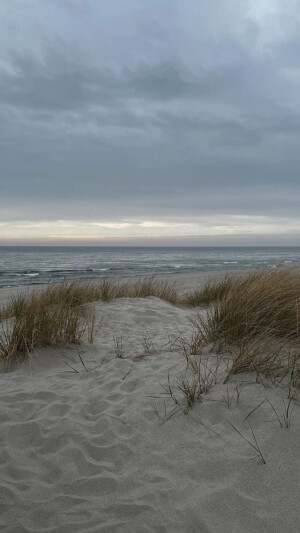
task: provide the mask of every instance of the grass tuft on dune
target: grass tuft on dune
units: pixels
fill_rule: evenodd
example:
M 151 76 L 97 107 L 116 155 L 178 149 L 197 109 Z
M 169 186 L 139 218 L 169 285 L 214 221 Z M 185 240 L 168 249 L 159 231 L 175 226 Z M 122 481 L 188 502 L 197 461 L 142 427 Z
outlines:
M 5 368 L 9 368 L 14 362 L 26 359 L 36 346 L 79 344 L 86 338 L 92 343 L 95 324 L 93 302 L 100 301 L 107 302 L 116 298 L 144 298 L 150 296 L 155 296 L 174 304 L 178 303 L 178 294 L 174 283 L 157 280 L 153 277 L 149 277 L 132 282 L 115 282 L 111 280 L 105 280 L 99 283 L 87 282 L 67 282 L 60 284 L 53 284 L 30 293 L 24 292 L 17 296 L 11 298 L 7 305 L 0 311 L 0 362 Z
M 0 314 L 0 360 L 3 366 L 8 367 L 17 360 L 26 359 L 36 346 L 57 345 L 80 343 L 86 338 L 92 343 L 95 323 L 94 309 L 92 303 L 98 301 L 107 302 L 116 298 L 144 298 L 152 295 L 173 304 L 193 307 L 208 306 L 206 314 L 200 313 L 194 322 L 193 340 L 192 345 L 202 350 L 205 345 L 212 345 L 212 349 L 221 352 L 230 352 L 233 357 L 231 373 L 244 372 L 248 371 L 276 376 L 290 372 L 293 377 L 293 385 L 300 385 L 300 273 L 290 269 L 252 271 L 241 275 L 226 276 L 219 280 L 208 281 L 201 288 L 184 294 L 180 294 L 175 283 L 157 279 L 153 276 L 135 281 L 123 281 L 105 280 L 101 282 L 68 282 L 50 285 L 32 293 L 23 293 L 11 299 Z
M 199 346 L 212 344 L 212 349 L 221 352 L 231 351 L 234 359 L 230 373 L 249 372 L 260 373 L 274 378 L 290 372 L 292 376 L 292 385 L 300 386 L 300 273 L 294 270 L 281 269 L 277 271 L 269 270 L 260 270 L 237 276 L 229 276 L 220 281 L 210 282 L 197 293 L 197 301 L 205 300 L 206 304 L 210 304 L 205 316 L 200 313 L 194 322 L 197 333 Z
M 93 307 L 88 305 L 71 305 L 67 302 L 59 301 L 49 302 L 46 295 L 41 292 L 28 295 L 23 294 L 11 300 L 8 308 L 3 310 L 0 326 L 0 362 L 3 367 L 8 368 L 16 362 L 26 359 L 36 346 L 79 344 L 87 337 L 90 341 L 93 336 L 92 330 L 94 326 L 94 314 Z

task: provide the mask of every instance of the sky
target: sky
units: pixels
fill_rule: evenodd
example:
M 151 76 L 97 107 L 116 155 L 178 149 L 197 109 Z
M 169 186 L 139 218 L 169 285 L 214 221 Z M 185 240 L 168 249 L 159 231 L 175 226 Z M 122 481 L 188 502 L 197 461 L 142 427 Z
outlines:
M 0 0 L 0 244 L 177 245 L 300 245 L 300 0 L 80 0 Z

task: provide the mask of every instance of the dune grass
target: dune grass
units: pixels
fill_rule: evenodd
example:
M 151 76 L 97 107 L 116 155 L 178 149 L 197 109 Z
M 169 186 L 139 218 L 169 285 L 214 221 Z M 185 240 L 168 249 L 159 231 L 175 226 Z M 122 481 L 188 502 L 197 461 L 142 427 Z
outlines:
M 178 293 L 175 283 L 158 280 L 153 276 L 133 281 L 127 281 L 124 282 L 105 279 L 99 282 L 82 282 L 78 281 L 66 282 L 44 286 L 32 293 L 28 293 L 24 292 L 17 296 L 11 298 L 7 305 L 0 312 L 0 320 L 18 314 L 22 313 L 27 304 L 31 299 L 35 301 L 42 301 L 44 305 L 59 305 L 63 304 L 73 308 L 97 301 L 102 301 L 107 302 L 113 299 L 126 297 L 131 298 L 142 298 L 150 296 L 154 296 L 162 299 L 174 304 L 178 303 Z
M 269 270 L 260 270 L 237 276 L 228 277 L 221 281 L 211 282 L 202 289 L 203 297 L 210 306 L 207 311 L 206 315 L 199 314 L 194 322 L 200 344 L 212 345 L 212 349 L 220 352 L 229 350 L 233 356 L 233 361 L 231 373 L 248 372 L 254 372 L 263 374 L 274 379 L 290 372 L 292 376 L 292 383 L 295 387 L 300 385 L 300 273 L 294 270 L 281 269 L 277 271 Z M 201 290 L 196 298 L 201 301 Z
M 183 295 L 181 302 L 184 305 L 192 307 L 207 306 L 216 301 L 221 299 L 227 295 L 236 282 L 236 276 L 230 276 L 226 275 L 225 277 L 219 280 L 208 280 L 201 288 L 191 291 L 190 291 Z
M 104 280 L 100 282 L 68 282 L 46 286 L 32 292 L 24 292 L 11 298 L 8 303 L 0 312 L 0 363 L 6 368 L 10 366 L 17 361 L 26 359 L 36 346 L 79 344 L 85 339 L 92 343 L 95 327 L 95 317 L 92 302 L 101 301 L 107 302 L 116 298 L 141 298 L 153 296 L 163 299 L 173 304 L 178 303 L 178 294 L 175 284 L 168 281 L 155 280 L 154 276 L 131 282 L 115 282 L 111 280 Z
M 93 306 L 89 305 L 72 306 L 64 302 L 57 302 L 50 304 L 41 291 L 41 294 L 21 295 L 10 302 L 7 311 L 3 313 L 7 318 L 3 318 L 0 324 L 0 363 L 2 367 L 8 368 L 16 362 L 26 359 L 36 346 L 79 344 L 86 338 L 89 342 L 93 341 L 95 322 Z
M 228 344 L 233 344 L 238 340 L 249 336 L 256 337 L 262 335 L 274 336 L 281 338 L 296 340 L 300 338 L 300 273 L 290 270 L 284 270 L 276 271 L 265 270 L 226 279 L 227 291 L 220 290 L 220 282 L 216 282 L 215 291 L 212 282 L 209 287 L 211 298 L 207 318 L 203 320 L 203 330 L 211 342 L 222 339 Z M 206 292 L 206 287 L 202 290 Z
M 199 313 L 194 322 L 194 333 L 189 346 L 184 341 L 184 349 L 190 354 L 200 353 L 204 346 L 211 345 L 214 350 L 231 352 L 233 359 L 231 373 L 250 371 L 270 376 L 274 378 L 291 372 L 293 385 L 300 386 L 300 273 L 292 269 L 260 270 L 232 276 L 226 276 L 219 280 L 208 281 L 199 289 L 181 295 L 174 282 L 156 279 L 154 276 L 133 281 L 124 281 L 104 280 L 100 282 L 69 282 L 49 285 L 32 292 L 24 292 L 12 298 L 0 312 L 0 361 L 6 366 L 17 360 L 26 358 L 36 346 L 55 345 L 79 343 L 86 339 L 93 342 L 95 319 L 92 303 L 98 301 L 107 302 L 116 298 L 142 298 L 154 296 L 173 304 L 191 307 L 208 306 L 206 313 Z

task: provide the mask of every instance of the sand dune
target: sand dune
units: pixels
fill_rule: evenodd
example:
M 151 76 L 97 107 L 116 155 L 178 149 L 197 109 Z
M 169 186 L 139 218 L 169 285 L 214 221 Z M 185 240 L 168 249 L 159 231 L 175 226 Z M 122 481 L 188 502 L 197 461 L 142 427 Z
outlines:
M 286 391 L 280 388 L 266 388 L 250 375 L 238 375 L 229 382 L 229 393 L 233 395 L 237 382 L 241 390 L 239 405 L 234 400 L 229 408 L 226 402 L 227 385 L 218 384 L 185 415 L 180 410 L 166 422 L 164 417 L 174 406 L 171 400 L 162 398 L 162 386 L 169 378 L 176 388 L 176 378 L 185 368 L 185 359 L 169 342 L 180 332 L 187 335 L 190 329 L 189 319 L 196 311 L 177 308 L 156 298 L 126 299 L 97 304 L 97 317 L 104 320 L 94 345 L 82 345 L 78 349 L 88 371 L 82 366 L 76 349 L 39 349 L 26 364 L 12 372 L 0 375 L 1 479 L 0 527 L 3 533 L 33 532 L 156 532 L 160 533 L 183 532 L 220 533 L 295 532 L 299 530 L 299 433 L 300 424 L 299 407 L 295 404 L 291 429 L 281 429 L 269 404 L 265 403 L 251 415 L 251 422 L 267 464 L 254 457 L 255 452 L 230 426 L 228 419 L 247 436 L 251 437 L 249 426 L 242 420 L 263 400 L 269 397 L 280 412 Z M 123 358 L 116 358 L 116 339 L 122 339 Z M 145 333 L 150 345 L 150 354 L 145 354 Z M 78 371 L 74 373 L 66 362 Z M 161 418 L 157 417 L 153 403 Z

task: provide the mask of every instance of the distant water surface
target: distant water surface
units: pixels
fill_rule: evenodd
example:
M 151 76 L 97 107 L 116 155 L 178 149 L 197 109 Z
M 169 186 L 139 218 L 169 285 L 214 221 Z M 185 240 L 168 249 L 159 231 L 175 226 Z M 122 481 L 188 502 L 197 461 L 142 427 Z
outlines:
M 164 247 L 14 247 L 8 247 L 2 246 L 0 250 L 0 287 L 59 282 L 65 280 L 87 280 L 95 278 L 143 276 L 182 273 L 235 270 L 244 270 L 256 268 L 285 266 L 300 262 L 300 247 Z

